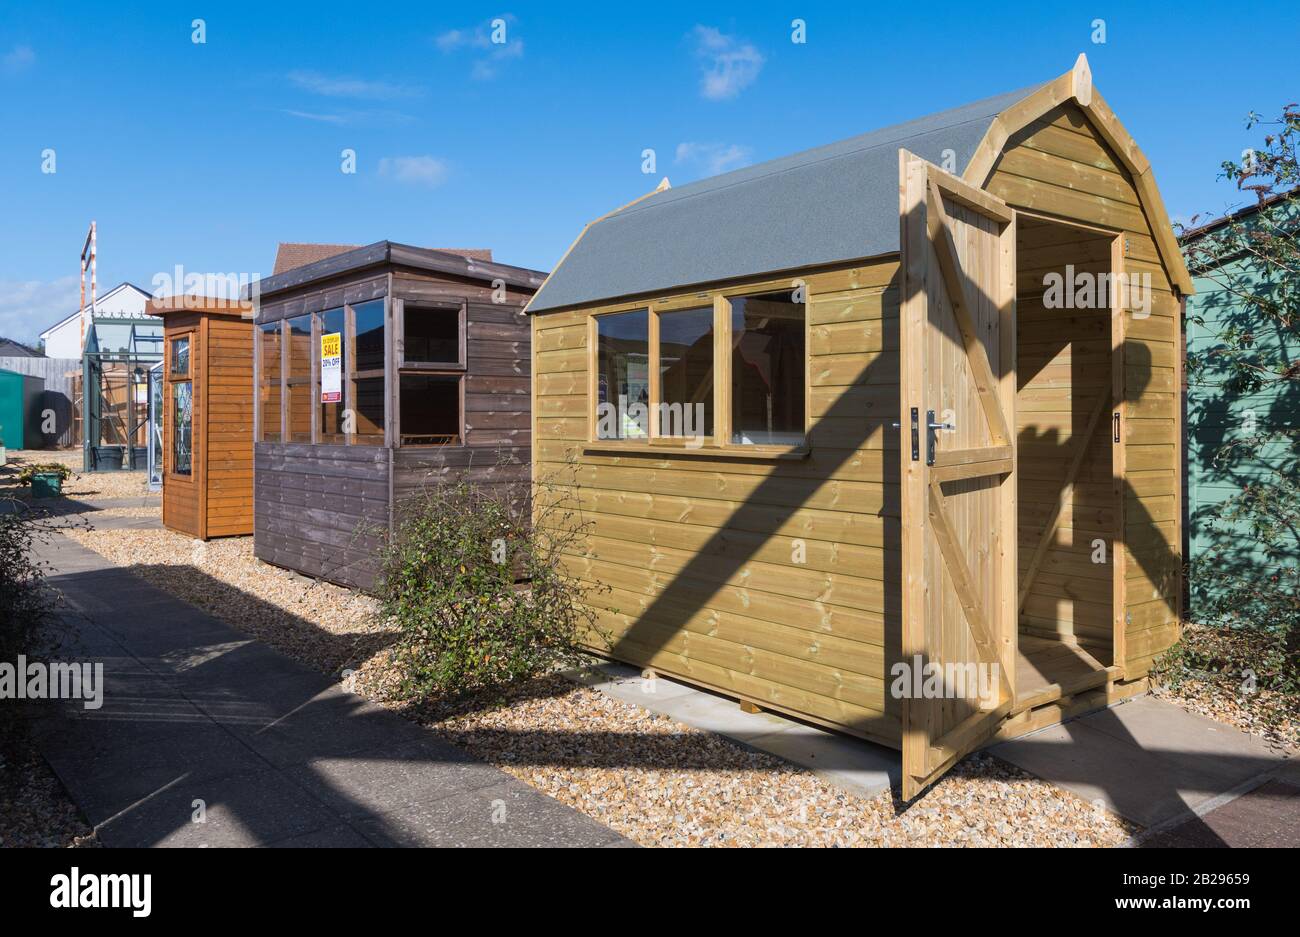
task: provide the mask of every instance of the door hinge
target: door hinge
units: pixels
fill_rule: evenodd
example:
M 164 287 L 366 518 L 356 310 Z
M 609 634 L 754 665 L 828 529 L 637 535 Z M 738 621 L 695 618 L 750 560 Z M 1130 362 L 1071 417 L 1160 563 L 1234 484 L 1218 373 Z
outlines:
M 1121 421 L 1121 416 L 1119 412 L 1113 413 L 1113 442 L 1118 445 L 1121 441 L 1121 431 L 1120 427 Z

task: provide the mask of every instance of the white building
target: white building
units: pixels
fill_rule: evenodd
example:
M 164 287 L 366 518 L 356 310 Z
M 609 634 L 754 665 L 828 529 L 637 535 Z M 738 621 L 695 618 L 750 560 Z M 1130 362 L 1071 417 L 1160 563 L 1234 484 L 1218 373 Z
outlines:
M 78 359 L 82 356 L 82 331 L 81 318 L 83 313 L 87 314 L 86 326 L 89 326 L 89 306 L 73 313 L 40 334 L 46 357 Z M 132 284 L 123 282 L 96 299 L 94 312 L 97 317 L 143 318 L 147 315 L 145 310 L 150 294 Z

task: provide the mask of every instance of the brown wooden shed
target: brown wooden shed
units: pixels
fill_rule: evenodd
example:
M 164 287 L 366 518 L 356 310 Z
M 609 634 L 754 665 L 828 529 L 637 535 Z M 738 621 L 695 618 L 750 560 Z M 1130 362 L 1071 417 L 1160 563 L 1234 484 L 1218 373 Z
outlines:
M 288 270 L 259 281 L 260 306 L 256 318 L 257 398 L 254 550 L 267 562 L 349 586 L 371 587 L 376 570 L 376 550 L 400 500 L 454 475 L 479 484 L 528 480 L 531 439 L 529 328 L 522 307 L 545 278 L 542 272 L 490 262 L 479 252 L 456 253 L 380 241 Z
M 1093 87 L 1084 56 L 1070 72 L 1040 85 L 675 189 L 666 186 L 589 224 L 532 301 L 536 477 L 573 481 L 558 493 L 591 523 L 585 549 L 566 558 L 573 577 L 607 587 L 589 600 L 615 657 L 903 750 L 904 794 L 914 796 L 970 750 L 1142 691 L 1152 660 L 1177 640 L 1180 614 L 1180 299 L 1191 286 L 1146 158 Z
M 247 302 L 185 295 L 151 300 L 146 311 L 164 320 L 163 410 L 163 525 L 168 528 L 201 539 L 252 534 L 253 518 L 253 306 Z

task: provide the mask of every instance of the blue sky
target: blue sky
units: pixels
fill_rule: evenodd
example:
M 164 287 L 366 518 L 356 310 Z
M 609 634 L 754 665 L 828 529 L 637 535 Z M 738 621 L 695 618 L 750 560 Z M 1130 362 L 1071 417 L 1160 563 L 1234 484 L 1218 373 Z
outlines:
M 1296 4 L 1253 4 L 1248 19 L 1199 0 L 1173 4 L 1037 3 L 991 7 L 933 2 L 904 9 L 804 2 L 604 4 L 224 4 L 207 1 L 189 4 L 6 4 L 0 17 L 0 334 L 27 340 L 76 306 L 78 252 L 90 218 L 98 220 L 101 291 L 125 279 L 148 289 L 159 271 L 269 274 L 279 240 L 364 244 L 385 238 L 425 246 L 491 247 L 500 261 L 546 269 L 556 262 L 585 222 L 651 189 L 664 174 L 677 184 L 1049 79 L 1087 52 L 1098 87 L 1153 162 L 1171 217 L 1218 212 L 1246 201 L 1216 176 L 1218 163 L 1258 140 L 1242 123 L 1251 108 L 1269 115 L 1300 97 L 1292 45 L 1300 26 Z M 642 174 L 642 150 L 656 150 L 656 174 Z M 806 21 L 806 43 L 790 41 L 795 18 Z M 345 148 L 356 151 L 356 173 L 340 171 Z M 505 43 L 492 43 L 490 22 L 505 20 Z M 205 20 L 206 43 L 192 42 L 193 18 Z M 45 150 L 54 150 L 55 173 L 41 172 Z M 1105 20 L 1105 43 L 1092 42 L 1096 19 Z

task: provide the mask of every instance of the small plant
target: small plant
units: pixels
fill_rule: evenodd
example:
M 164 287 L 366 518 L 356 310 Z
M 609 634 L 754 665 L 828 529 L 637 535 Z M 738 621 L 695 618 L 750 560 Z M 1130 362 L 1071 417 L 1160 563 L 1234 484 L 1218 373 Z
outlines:
M 33 558 L 33 547 L 47 538 L 54 530 L 47 516 L 13 499 L 0 499 L 0 661 L 13 661 L 18 654 L 36 658 L 44 649 L 43 643 L 57 607 L 57 594 L 46 586 L 47 564 Z
M 39 474 L 57 474 L 61 482 L 66 480 L 73 474 L 71 469 L 67 466 L 59 463 L 38 463 L 24 466 L 17 476 L 17 480 L 20 485 L 30 485 L 34 477 Z
M 591 644 L 599 633 L 584 597 L 589 589 L 562 571 L 562 555 L 577 552 L 583 528 L 555 501 L 547 497 L 536 518 L 530 518 L 529 491 L 525 485 L 475 485 L 462 478 L 431 487 L 419 497 L 401 504 L 395 526 L 382 551 L 378 590 L 383 616 L 401 630 L 396 652 L 402 673 L 401 692 L 410 699 L 449 699 L 476 691 L 502 688 L 579 659 L 581 643 Z

